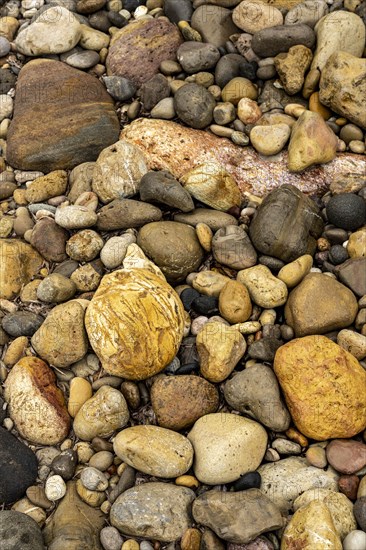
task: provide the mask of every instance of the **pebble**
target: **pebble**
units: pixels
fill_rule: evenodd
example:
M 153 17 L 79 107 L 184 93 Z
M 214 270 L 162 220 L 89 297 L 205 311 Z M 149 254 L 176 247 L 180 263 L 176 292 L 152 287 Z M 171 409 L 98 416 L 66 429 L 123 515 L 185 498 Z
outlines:
M 9 550 L 21 546 L 25 550 L 43 550 L 44 547 L 41 529 L 34 519 L 28 515 L 19 511 L 11 510 L 2 510 L 0 514 L 0 535 L 4 546 L 4 550 Z
M 229 225 L 218 230 L 214 235 L 212 241 L 212 249 L 214 257 L 218 262 L 236 270 L 243 270 L 250 268 L 256 264 L 257 254 L 247 233 L 240 227 L 232 225 Z
M 123 540 L 119 532 L 116 528 L 111 526 L 107 526 L 102 529 L 100 533 L 100 540 L 104 549 L 107 550 L 121 550 L 121 545 L 122 547 Z
M 37 331 L 44 321 L 44 319 L 41 315 L 28 311 L 15 311 L 17 312 L 7 314 L 3 317 L 1 321 L 2 327 L 9 335 L 16 338 L 23 336 L 32 336 Z
M 66 492 L 66 485 L 64 481 L 61 476 L 57 475 L 53 475 L 48 478 L 45 485 L 45 494 L 47 498 L 51 501 L 55 501 L 59 500 L 65 496 Z
M 92 491 L 105 491 L 108 487 L 108 480 L 106 476 L 102 472 L 97 469 L 90 466 L 82 470 L 80 477 L 80 479 L 84 487 Z
M 338 195 L 334 195 L 327 204 L 326 209 L 328 220 L 336 226 L 349 231 L 354 231 L 366 223 L 366 205 L 365 200 L 361 197 L 352 193 L 345 193 Z
M 58 207 L 55 214 L 55 222 L 61 227 L 67 229 L 80 229 L 92 226 L 96 224 L 97 218 L 96 213 L 83 206 L 73 205 Z
M 261 30 L 283 24 L 283 17 L 281 11 L 272 5 L 263 4 L 256 0 L 244 0 L 233 10 L 233 22 L 242 30 L 247 33 L 253 34 Z M 252 13 L 256 13 L 256 17 L 253 17 Z
M 70 416 L 74 418 L 77 414 L 80 409 L 85 402 L 92 397 L 92 389 L 91 385 L 89 381 L 83 378 L 79 377 L 74 377 L 70 382 L 69 398 L 68 405 L 68 409 Z
M 60 274 L 56 273 L 53 273 L 41 281 L 37 289 L 37 297 L 40 301 L 54 303 L 64 302 L 72 298 L 76 291 L 76 286 L 74 282 Z
M 354 530 L 349 532 L 343 541 L 343 550 L 362 550 L 366 545 L 366 532 L 359 530 Z
M 213 116 L 213 110 L 216 104 L 214 97 L 203 86 L 193 83 L 189 83 L 178 89 L 174 96 L 174 107 L 178 117 L 186 124 L 190 127 L 198 129 L 205 128 L 212 122 Z
M 366 464 L 366 445 L 360 442 L 352 440 L 339 440 L 335 439 L 327 445 L 326 452 L 327 459 L 331 466 L 339 472 L 343 474 L 352 474 L 362 469 Z
M 282 150 L 289 138 L 291 133 L 291 130 L 287 124 L 275 124 L 271 126 L 255 126 L 250 132 L 250 141 L 254 148 L 262 155 L 276 155 Z
M 252 305 L 250 299 L 249 293 L 245 286 L 237 281 L 228 281 L 219 294 L 219 310 L 222 317 L 232 324 L 238 323 L 242 323 L 248 320 L 252 312 Z

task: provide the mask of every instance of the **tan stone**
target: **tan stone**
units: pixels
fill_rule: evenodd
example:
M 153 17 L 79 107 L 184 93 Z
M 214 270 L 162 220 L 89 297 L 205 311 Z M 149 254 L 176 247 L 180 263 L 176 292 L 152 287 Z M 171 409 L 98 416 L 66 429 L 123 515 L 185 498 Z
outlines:
M 293 95 L 301 91 L 304 80 L 304 76 L 312 61 L 312 53 L 310 49 L 303 45 L 297 45 L 290 48 L 288 52 L 278 54 L 274 59 L 275 66 L 285 90 L 289 95 Z
M 338 333 L 337 338 L 337 342 L 341 347 L 349 352 L 360 361 L 366 357 L 366 336 L 352 330 L 344 329 Z
M 208 321 L 197 335 L 196 343 L 200 361 L 200 366 L 201 374 L 208 380 L 212 382 L 221 382 L 228 377 L 244 354 L 246 349 L 246 343 L 244 337 L 235 329 L 222 323 Z
M 79 41 L 79 45 L 83 48 L 89 50 L 94 50 L 98 52 L 103 48 L 107 48 L 110 42 L 110 38 L 107 34 L 97 30 L 82 23 L 80 27 L 81 32 L 81 36 Z
M 251 147 L 243 147 L 233 144 L 229 139 L 216 136 L 208 132 L 187 128 L 175 122 L 143 118 L 135 121 L 125 127 L 121 134 L 122 139 L 139 146 L 145 154 L 149 170 L 168 170 L 175 178 L 180 179 L 184 174 L 196 166 L 208 162 L 218 163 L 223 165 L 236 182 L 242 194 L 248 191 L 258 196 L 264 196 L 274 189 L 284 184 L 292 184 L 305 193 L 311 193 L 322 195 L 334 179 L 349 180 L 351 173 L 353 178 L 364 178 L 364 159 L 359 155 L 349 153 L 338 156 L 331 162 L 300 174 L 288 172 L 287 163 L 287 152 L 283 151 L 275 160 L 264 158 Z M 179 216 L 189 216 L 187 213 Z
M 189 440 L 182 435 L 172 430 L 156 426 L 139 425 L 124 429 L 116 437 L 113 444 L 114 451 L 121 460 L 139 471 L 152 476 L 166 478 L 175 478 L 186 473 L 192 465 L 193 459 L 193 449 Z
M 68 182 L 67 172 L 63 170 L 57 170 L 35 179 L 27 188 L 25 195 L 25 197 L 28 203 L 34 203 L 46 201 L 50 198 L 65 194 Z
M 91 398 L 93 394 L 92 387 L 89 381 L 83 378 L 79 377 L 74 377 L 70 383 L 70 389 L 68 405 L 68 409 L 70 416 L 74 418 L 82 406 L 87 400 Z
M 25 349 L 27 348 L 28 344 L 28 338 L 25 336 L 21 336 L 17 338 L 9 345 L 3 358 L 3 361 L 6 366 L 12 366 L 16 363 L 23 357 L 25 353 Z
M 274 369 L 285 396 L 286 402 L 293 420 L 297 428 L 306 436 L 319 441 L 331 438 L 349 438 L 363 430 L 366 425 L 366 393 L 359 390 L 366 385 L 366 372 L 352 355 L 324 336 L 308 336 L 293 340 L 278 349 L 275 357 Z
M 0 17 L 0 36 L 4 36 L 5 37 L 10 41 L 12 41 L 18 28 L 20 24 L 18 20 L 14 17 L 10 16 Z
M 348 327 L 352 324 L 357 314 L 358 308 L 356 298 L 351 290 L 338 281 L 320 273 L 309 273 L 296 288 L 291 291 L 285 307 L 285 315 L 286 321 L 295 331 L 297 337 L 315 334 L 323 334 L 330 331 Z
M 144 269 L 133 269 L 129 270 L 118 270 L 104 277 L 87 310 L 85 322 L 91 345 L 101 361 L 103 367 L 108 373 L 118 375 L 128 379 L 139 380 L 147 378 L 161 371 L 174 358 L 182 340 L 184 325 L 184 309 L 179 297 L 169 285 L 158 276 Z
M 196 528 L 189 528 L 184 534 L 182 538 L 180 543 L 181 547 L 181 550 L 200 550 L 200 547 L 202 535 L 200 531 Z
M 288 148 L 288 167 L 290 171 L 301 172 L 311 166 L 329 162 L 336 157 L 337 143 L 337 138 L 333 131 L 327 126 L 323 119 L 318 113 L 314 113 L 310 111 L 304 111 L 292 128 L 291 136 Z
M 256 101 L 248 98 L 242 98 L 239 102 L 237 108 L 237 115 L 240 120 L 245 124 L 253 124 L 257 122 L 261 118 L 262 112 Z
M 230 280 L 230 278 L 218 272 L 210 270 L 199 272 L 194 278 L 192 282 L 192 287 L 202 294 L 210 296 L 218 297 L 220 293 L 224 287 Z
M 231 279 L 223 288 L 219 296 L 219 306 L 220 314 L 228 321 L 232 324 L 244 322 L 248 320 L 252 312 L 252 306 L 247 288 L 239 282 Z
M 82 500 L 84 502 L 90 506 L 94 508 L 100 507 L 101 504 L 106 500 L 106 496 L 105 492 L 90 490 L 85 487 L 79 478 L 76 482 L 76 488 L 78 495 Z
M 288 292 L 285 283 L 273 275 L 267 266 L 262 265 L 258 265 L 247 269 L 239 271 L 237 276 L 237 280 L 246 286 L 249 292 L 251 299 L 259 306 L 270 309 L 281 306 L 286 303 Z
M 197 237 L 202 247 L 206 252 L 210 252 L 212 248 L 212 243 L 213 233 L 210 227 L 206 224 L 202 222 L 198 223 L 196 227 L 196 231 Z
M 311 268 L 313 264 L 313 260 L 312 256 L 306 254 L 293 261 L 286 265 L 281 269 L 277 275 L 277 277 L 285 283 L 287 287 L 291 288 L 299 284 L 305 276 L 309 273 Z
M 318 113 L 324 120 L 328 120 L 331 116 L 332 115 L 332 111 L 326 107 L 320 102 L 319 93 L 320 92 L 315 92 L 313 93 L 312 93 L 309 99 L 309 109 L 310 111 Z
M 353 258 L 363 257 L 366 256 L 366 226 L 351 234 L 348 240 L 347 251 L 350 257 Z
M 43 260 L 37 251 L 31 246 L 19 240 L 11 239 L 0 239 L 0 298 L 11 299 L 15 297 L 20 291 L 23 285 L 27 284 L 42 266 Z
M 201 417 L 195 424 L 187 437 L 192 442 L 195 454 L 193 467 L 196 477 L 203 483 L 213 485 L 232 482 L 247 472 L 256 470 L 260 464 L 265 453 L 267 442 L 267 433 L 261 425 L 253 420 L 229 413 L 215 413 Z
M 263 29 L 283 24 L 283 17 L 281 11 L 272 5 L 262 2 L 259 0 L 244 0 L 233 10 L 233 22 L 242 30 L 247 33 L 253 34 Z
M 275 155 L 282 151 L 291 134 L 291 130 L 289 125 L 280 123 L 282 124 L 274 124 L 270 126 L 262 126 L 260 125 L 254 126 L 250 132 L 250 139 L 253 146 L 259 154 L 270 156 L 271 155 Z
M 312 501 L 307 505 L 299 509 L 294 515 L 286 528 L 282 539 L 281 550 L 290 550 L 297 546 L 304 550 L 313 550 L 321 545 L 322 548 L 328 548 L 334 550 L 342 550 L 342 544 L 334 525 L 331 515 L 327 507 L 324 503 L 317 501 Z
M 6 380 L 4 396 L 9 405 L 9 414 L 21 436 L 31 442 L 43 445 L 52 445 L 57 444 L 64 440 L 70 428 L 70 420 L 61 390 L 56 385 L 56 378 L 52 370 L 41 359 L 32 356 L 22 358 L 11 370 Z
M 241 202 L 241 195 L 238 186 L 232 177 L 225 169 L 222 165 L 211 162 L 197 166 L 184 175 L 181 180 L 184 187 L 193 197 L 207 205 L 217 210 L 227 211 L 234 206 L 240 206 Z
M 221 93 L 222 101 L 231 103 L 237 105 L 242 98 L 248 98 L 254 100 L 256 100 L 258 96 L 258 92 L 257 88 L 251 81 L 246 78 L 242 77 L 235 77 L 226 84 Z

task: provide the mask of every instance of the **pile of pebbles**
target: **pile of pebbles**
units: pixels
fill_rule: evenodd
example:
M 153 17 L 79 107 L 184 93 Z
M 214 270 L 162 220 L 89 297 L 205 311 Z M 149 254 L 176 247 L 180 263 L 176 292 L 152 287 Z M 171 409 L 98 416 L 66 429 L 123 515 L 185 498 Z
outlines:
M 358 0 L 274 0 L 210 0 L 11 0 L 0 3 L 0 504 L 1 550 L 281 550 L 321 548 L 359 550 L 366 548 L 366 392 L 366 337 L 365 18 L 365 3 Z

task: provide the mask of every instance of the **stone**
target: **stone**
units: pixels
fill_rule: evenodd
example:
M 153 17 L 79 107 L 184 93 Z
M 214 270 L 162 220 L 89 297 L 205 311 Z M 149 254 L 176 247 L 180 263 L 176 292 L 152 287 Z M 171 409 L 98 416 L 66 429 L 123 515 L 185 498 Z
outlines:
M 231 324 L 242 323 L 248 320 L 252 312 L 252 305 L 250 299 L 249 293 L 245 286 L 237 281 L 229 280 L 222 289 L 219 295 L 219 308 L 221 316 Z
M 147 171 L 147 167 L 143 153 L 135 146 L 121 140 L 102 151 L 99 156 L 94 167 L 92 189 L 103 203 L 107 203 L 115 199 L 119 199 L 131 197 L 137 193 L 140 180 Z
M 61 61 L 65 62 L 70 66 L 82 70 L 89 69 L 94 66 L 99 62 L 100 58 L 99 54 L 95 51 L 89 50 L 85 50 L 81 48 L 73 48 L 73 49 L 65 53 L 60 56 Z
M 221 382 L 229 376 L 245 353 L 246 347 L 246 343 L 244 337 L 236 329 L 222 323 L 212 322 L 207 322 L 199 332 L 197 336 L 197 349 L 200 361 L 200 370 L 202 375 L 211 382 Z
M 100 209 L 98 213 L 97 224 L 97 228 L 101 231 L 112 231 L 118 229 L 129 229 L 142 226 L 155 221 L 159 221 L 162 217 L 162 213 L 160 209 L 152 205 L 131 199 L 115 199 Z
M 285 90 L 289 95 L 293 95 L 301 91 L 304 81 L 304 75 L 310 66 L 312 59 L 312 53 L 310 49 L 300 44 L 291 47 L 287 53 L 281 53 L 276 56 L 274 60 L 274 64 L 279 75 Z
M 233 493 L 225 493 L 215 490 L 208 491 L 196 499 L 193 504 L 192 511 L 195 521 L 212 529 L 221 539 L 235 543 L 241 544 L 250 542 L 260 534 L 280 528 L 282 525 L 282 519 L 281 514 L 277 507 L 265 496 L 257 489 L 253 488 L 245 491 Z M 238 507 L 238 500 L 240 500 L 240 506 Z
M 269 126 L 255 126 L 250 132 L 250 139 L 251 143 L 257 152 L 263 155 L 275 155 L 282 151 L 290 136 L 291 130 L 287 124 L 276 124 Z
M 200 129 L 207 127 L 212 122 L 213 116 L 213 110 L 216 104 L 214 97 L 204 86 L 193 83 L 188 83 L 178 89 L 174 96 L 174 107 L 177 115 L 184 123 L 193 128 Z
M 225 227 L 229 225 L 237 225 L 237 220 L 231 215 L 223 212 L 210 209 L 203 208 L 199 208 L 192 211 L 188 213 L 179 213 L 174 215 L 174 221 L 187 224 L 197 228 L 198 224 L 205 223 L 212 231 L 216 231 L 222 227 Z
M 59 263 L 67 258 L 66 251 L 66 242 L 69 237 L 68 231 L 56 224 L 54 220 L 48 216 L 37 221 L 32 231 L 30 244 L 47 260 Z
M 150 113 L 152 118 L 164 119 L 169 120 L 175 118 L 176 114 L 174 106 L 174 98 L 170 97 L 167 97 L 160 100 L 153 108 Z
M 311 166 L 329 162 L 335 158 L 337 147 L 337 137 L 318 113 L 308 111 L 304 111 L 292 128 L 291 136 L 288 148 L 288 166 L 290 171 L 301 172 Z
M 193 10 L 192 7 L 192 2 L 189 0 L 166 0 L 164 3 L 164 13 L 172 23 L 178 23 L 181 21 L 190 21 Z
M 65 229 L 80 229 L 92 226 L 96 224 L 97 218 L 97 214 L 85 206 L 73 205 L 65 205 L 57 208 L 55 215 L 55 220 L 56 224 Z
M 67 483 L 67 491 L 65 495 L 58 505 L 55 512 L 50 519 L 43 531 L 43 535 L 45 543 L 50 550 L 61 550 L 67 544 L 70 550 L 78 548 L 85 550 L 89 548 L 92 550 L 100 550 L 100 543 L 99 534 L 104 523 L 105 516 L 100 510 L 92 508 L 82 501 L 77 492 L 75 482 L 71 481 Z
M 295 457 L 291 457 L 262 465 L 258 469 L 262 479 L 261 488 L 262 493 L 268 497 L 286 516 L 293 508 L 294 502 L 301 494 L 310 489 L 316 490 L 320 488 L 333 491 L 337 491 L 337 482 L 338 476 L 333 470 L 329 468 L 325 470 L 309 466 L 305 458 Z
M 258 92 L 257 88 L 249 79 L 242 77 L 238 76 L 230 80 L 225 86 L 222 91 L 221 95 L 223 102 L 230 102 L 235 105 L 238 105 L 239 101 L 243 98 L 248 98 L 254 100 L 256 100 L 258 96 Z
M 337 439 L 332 441 L 327 445 L 326 454 L 329 464 L 339 472 L 343 474 L 353 474 L 363 469 L 366 464 L 366 445 L 362 442 L 351 440 L 343 440 Z
M 361 497 L 356 500 L 356 501 L 353 508 L 354 515 L 357 522 L 357 523 L 363 531 L 365 531 L 366 523 L 366 497 Z
M 106 62 L 107 72 L 107 76 L 123 76 L 129 79 L 138 87 L 153 76 L 158 73 L 160 63 L 164 60 L 175 60 L 176 52 L 182 41 L 181 35 L 177 27 L 168 21 L 160 18 L 154 19 L 142 19 L 126 26 L 115 33 L 112 38 Z
M 8 431 L 4 428 L 0 426 L 0 461 L 2 470 L 2 474 L 0 482 L 0 500 L 6 504 L 12 503 L 22 497 L 25 493 L 26 489 L 34 483 L 37 477 L 38 465 L 37 458 L 31 449 L 16 438 Z
M 100 539 L 102 546 L 105 550 L 120 550 L 123 542 L 123 540 L 119 532 L 116 528 L 111 526 L 107 526 L 102 529 L 100 533 Z
M 71 203 L 75 203 L 83 193 L 91 193 L 91 188 L 93 172 L 95 164 L 94 162 L 85 162 L 75 167 L 69 174 L 70 190 L 68 198 Z
M 129 245 L 135 242 L 136 238 L 132 234 L 126 233 L 120 236 L 111 237 L 105 244 L 100 254 L 100 258 L 103 263 L 107 269 L 113 269 L 121 265 L 126 255 Z
M 261 30 L 283 24 L 283 16 L 279 9 L 271 5 L 269 5 L 258 0 L 244 0 L 233 10 L 233 22 L 246 33 L 253 34 Z
M 61 390 L 56 385 L 56 378 L 52 370 L 41 360 L 36 357 L 31 356 L 23 358 L 13 367 L 6 380 L 4 396 L 9 406 L 9 413 L 18 431 L 22 437 L 36 444 L 47 445 L 57 444 L 64 440 L 70 430 L 70 420 Z
M 168 171 L 150 171 L 145 174 L 140 181 L 139 190 L 141 200 L 148 202 L 156 202 L 164 204 L 173 208 L 177 208 L 183 212 L 188 212 L 194 210 L 194 204 L 190 195 L 174 177 Z
M 255 248 L 261 253 L 278 258 L 286 262 L 290 262 L 305 254 L 313 254 L 316 249 L 316 239 L 320 237 L 323 229 L 323 222 L 316 204 L 293 186 L 284 185 L 268 195 L 257 209 L 249 228 L 249 234 Z
M 366 281 L 364 276 L 366 264 L 366 260 L 365 256 L 360 258 L 352 258 L 348 260 L 342 264 L 337 268 L 337 272 L 340 280 L 343 283 L 353 291 L 356 295 L 360 297 L 366 294 Z
M 265 28 L 256 32 L 253 37 L 251 44 L 252 49 L 256 55 L 263 58 L 276 56 L 282 53 L 288 52 L 292 47 L 303 46 L 311 50 L 315 43 L 315 33 L 311 28 L 304 24 L 290 25 L 278 25 L 276 22 L 276 26 L 271 25 L 271 28 Z M 307 65 L 307 61 L 304 60 L 304 65 Z M 268 9 L 276 9 L 271 6 Z M 309 59 L 311 63 L 312 55 Z
M 160 378 L 154 383 L 151 389 L 151 398 L 152 406 L 157 418 L 158 425 L 165 428 L 178 431 L 186 428 L 192 425 L 200 417 L 213 412 L 217 410 L 219 402 L 216 388 L 204 379 L 196 376 L 188 375 L 179 375 Z
M 320 81 L 320 89 L 319 96 L 322 103 L 327 106 L 340 115 L 342 115 L 362 128 L 366 128 L 366 118 L 363 106 L 363 99 L 366 89 L 362 80 L 362 75 L 365 70 L 365 60 L 354 56 L 349 53 L 337 51 L 329 57 L 323 69 Z M 346 86 L 342 86 L 340 80 L 341 74 L 347 76 L 347 82 Z
M 227 41 L 229 40 L 230 36 L 240 31 L 236 25 L 232 18 L 232 11 L 225 7 L 214 5 L 202 5 L 196 8 L 192 14 L 191 23 L 192 27 L 200 33 L 204 42 L 210 43 L 217 47 L 224 46 Z
M 70 449 L 66 449 L 59 454 L 55 456 L 50 466 L 52 470 L 55 474 L 60 475 L 63 479 L 67 481 L 71 479 L 74 475 L 78 459 L 78 455 L 75 450 Z
M 216 64 L 220 58 L 220 53 L 217 47 L 211 44 L 196 42 L 192 41 L 188 41 L 180 45 L 177 51 L 177 60 L 180 64 L 182 68 L 186 73 L 191 74 L 212 69 Z
M 53 273 L 41 281 L 37 289 L 37 297 L 40 301 L 54 303 L 64 302 L 72 298 L 76 291 L 76 285 L 69 278 L 57 273 Z
M 32 336 L 36 330 L 40 327 L 44 320 L 42 316 L 32 312 L 28 311 L 16 311 L 13 313 L 9 313 L 4 316 L 1 321 L 2 328 L 11 336 L 16 338 L 22 336 Z
M 328 13 L 328 6 L 324 0 L 306 0 L 302 2 L 296 4 L 288 12 L 285 17 L 285 25 L 305 24 L 312 28 L 313 28 L 320 19 Z
M 66 493 L 66 485 L 64 481 L 60 475 L 54 475 L 49 477 L 46 481 L 45 486 L 45 494 L 47 498 L 51 501 L 56 501 L 61 499 Z
M 86 229 L 75 234 L 66 242 L 66 251 L 68 256 L 75 261 L 84 262 L 93 260 L 99 253 L 103 247 L 104 243 L 103 240 L 98 233 L 92 230 Z
M 262 117 L 262 112 L 260 108 L 257 103 L 251 99 L 247 98 L 242 98 L 239 102 L 237 108 L 237 115 L 240 120 L 245 124 L 254 124 Z
M 121 430 L 114 440 L 114 451 L 121 460 L 139 471 L 152 476 L 166 478 L 175 478 L 186 473 L 191 467 L 193 460 L 193 449 L 189 440 L 182 435 L 168 429 L 156 426 L 146 426 L 140 425 Z
M 360 155 L 348 154 L 339 155 L 329 163 L 312 168 L 300 174 L 289 172 L 287 166 L 287 153 L 283 152 L 275 159 L 263 158 L 250 147 L 244 148 L 235 144 L 228 139 L 216 136 L 208 132 L 191 129 L 171 121 L 158 120 L 143 118 L 134 121 L 125 127 L 121 134 L 123 139 L 140 147 L 145 154 L 149 170 L 168 170 L 178 181 L 187 172 L 196 166 L 208 162 L 213 162 L 223 165 L 228 173 L 233 177 L 242 193 L 248 191 L 257 196 L 263 196 L 285 184 L 292 184 L 305 193 L 320 195 L 329 187 L 329 182 L 349 180 L 349 173 L 362 180 L 364 176 L 364 159 Z M 211 210 L 211 216 L 219 214 Z M 188 214 L 178 214 L 178 216 L 191 216 Z
M 354 258 L 358 258 L 366 256 L 366 227 L 361 229 L 358 231 L 354 232 L 349 236 L 346 253 L 348 257 Z M 342 259 L 344 261 L 348 259 L 344 253 Z M 341 261 L 337 263 L 342 263 Z
M 273 275 L 272 274 L 269 268 L 263 265 L 256 265 L 256 266 L 245 269 L 238 272 L 237 279 L 238 281 L 246 286 L 249 292 L 251 298 L 254 303 L 262 307 L 271 309 L 285 304 L 287 299 L 288 293 L 285 283 Z
M 300 544 L 305 550 L 309 550 L 318 545 L 321 539 L 321 544 L 337 550 L 342 550 L 342 545 L 341 540 L 337 533 L 330 513 L 326 505 L 318 501 L 313 501 L 296 511 L 286 528 L 283 535 L 281 546 L 285 550 L 290 550 L 294 544 Z
M 285 313 L 286 323 L 294 329 L 297 337 L 319 334 L 323 334 L 328 332 L 350 326 L 353 322 L 357 314 L 357 302 L 354 294 L 341 283 L 334 279 L 329 279 L 326 275 L 319 273 L 309 273 L 296 288 L 291 291 L 285 307 Z M 334 307 L 336 303 L 341 303 L 345 305 L 341 313 L 338 307 Z
M 222 56 L 218 62 L 215 69 L 215 83 L 223 89 L 233 78 L 240 76 L 246 77 L 250 80 L 255 80 L 255 71 L 253 65 L 246 62 L 242 55 L 235 53 L 231 53 Z
M 218 230 L 214 235 L 212 241 L 212 249 L 215 260 L 229 267 L 237 270 L 244 269 L 254 266 L 257 260 L 257 255 L 255 250 L 251 243 L 250 239 L 246 232 L 240 227 L 229 225 Z
M 187 436 L 194 448 L 194 460 L 193 469 L 198 480 L 205 484 L 214 485 L 232 482 L 238 479 L 243 474 L 256 470 L 262 461 L 267 446 L 267 434 L 265 430 L 259 423 L 243 417 L 228 413 L 213 413 L 202 417 L 197 421 Z
M 117 527 L 120 532 L 125 535 L 148 538 L 165 542 L 170 542 L 181 538 L 186 530 L 191 526 L 190 508 L 195 495 L 192 489 L 159 482 L 149 482 L 129 489 L 119 496 L 112 506 L 110 514 L 110 519 L 113 526 Z
M 81 406 L 74 419 L 73 428 L 77 437 L 83 440 L 90 441 L 95 437 L 105 437 L 110 435 L 116 430 L 125 426 L 129 419 L 129 411 L 125 399 L 120 391 L 107 385 L 101 387 L 96 393 Z
M 122 76 L 104 76 L 103 80 L 106 86 L 108 92 L 115 100 L 125 102 L 123 101 L 127 101 L 133 97 L 136 91 L 136 87 L 131 80 Z
M 181 179 L 184 189 L 190 193 L 193 197 L 216 210 L 226 211 L 235 206 L 240 206 L 241 202 L 241 195 L 238 186 L 234 180 L 222 165 L 211 162 L 199 165 L 183 175 Z
M 366 357 L 366 336 L 358 333 L 352 330 L 343 329 L 338 333 L 337 338 L 337 344 L 350 353 L 360 361 Z
M 42 359 L 59 368 L 66 368 L 77 361 L 83 358 L 86 353 L 88 348 L 87 337 L 84 325 L 84 308 L 76 301 L 70 301 L 54 307 L 49 313 L 42 325 L 33 336 L 31 340 L 32 346 Z
M 52 6 L 45 11 L 32 23 L 24 29 L 19 32 L 15 42 L 17 50 L 24 55 L 29 56 L 40 56 L 46 54 L 57 54 L 71 50 L 79 41 L 81 34 L 81 28 L 80 24 L 75 16 L 63 6 Z
M 274 370 L 282 390 L 293 421 L 301 433 L 318 441 L 334 438 L 348 438 L 357 434 L 365 428 L 365 416 L 362 412 L 366 406 L 366 398 L 359 390 L 365 382 L 366 374 L 355 358 L 329 339 L 323 336 L 316 335 L 295 339 L 281 347 L 277 352 L 274 363 Z M 309 377 L 309 368 L 311 368 L 311 377 Z
M 91 345 L 101 360 L 103 368 L 110 374 L 121 376 L 128 379 L 137 380 L 148 378 L 164 369 L 172 360 L 177 352 L 183 336 L 184 320 L 184 310 L 178 296 L 168 284 L 159 276 L 146 270 L 146 269 L 119 270 L 104 276 L 97 291 L 94 295 L 87 310 L 85 322 Z M 130 311 L 135 312 L 131 318 Z M 151 311 L 151 316 L 146 314 Z
M 366 532 L 359 530 L 353 530 L 347 535 L 343 541 L 343 550 L 361 550 L 365 547 L 366 543 Z
M 0 256 L 1 260 L 0 275 L 0 298 L 11 299 L 15 297 L 20 292 L 21 288 L 31 280 L 38 272 L 42 265 L 43 259 L 32 246 L 19 240 L 11 239 L 0 239 Z
M 66 190 L 68 181 L 67 174 L 64 170 L 58 170 L 49 173 L 45 176 L 42 176 L 33 180 L 26 190 L 25 197 L 28 203 L 38 203 L 49 199 L 56 196 L 63 195 Z
M 361 196 L 350 193 L 344 193 L 337 195 L 333 195 L 327 204 L 326 209 L 328 221 L 336 226 L 349 231 L 353 231 L 366 224 L 366 202 Z
M 137 243 L 148 257 L 160 268 L 169 281 L 176 282 L 184 280 L 188 274 L 197 270 L 203 259 L 203 251 L 196 236 L 196 232 L 188 225 L 170 221 L 162 221 L 146 224 L 140 230 L 137 239 Z
M 40 528 L 35 520 L 28 515 L 14 510 L 2 510 L 0 513 L 0 535 L 2 543 L 2 550 L 12 550 L 20 547 L 24 550 L 44 550 L 42 533 Z
M 81 474 L 80 479 L 85 488 L 94 491 L 105 491 L 108 487 L 108 479 L 105 474 L 93 467 L 90 466 L 82 470 Z
M 249 415 L 256 420 L 273 431 L 278 432 L 282 432 L 288 429 L 290 424 L 290 415 L 281 398 L 278 382 L 271 368 L 258 363 L 237 374 L 225 383 L 224 394 L 226 402 L 233 408 L 243 414 Z
M 145 110 L 149 111 L 155 107 L 161 100 L 169 97 L 170 93 L 170 86 L 168 81 L 166 77 L 161 74 L 155 75 L 141 86 L 138 93 Z
M 83 378 L 75 376 L 70 382 L 68 409 L 70 416 L 74 418 L 82 406 L 86 401 L 92 397 L 92 387 L 89 381 Z

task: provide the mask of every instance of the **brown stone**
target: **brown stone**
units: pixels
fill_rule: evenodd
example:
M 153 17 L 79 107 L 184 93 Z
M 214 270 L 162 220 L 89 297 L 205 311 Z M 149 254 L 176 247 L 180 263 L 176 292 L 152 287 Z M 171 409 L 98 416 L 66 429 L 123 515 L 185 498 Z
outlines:
M 217 411 L 219 400 L 217 389 L 206 380 L 200 377 L 191 375 L 179 375 L 160 378 L 153 385 L 151 389 L 151 398 L 152 406 L 157 418 L 158 425 L 167 428 L 179 431 L 187 428 L 202 416 Z
M 356 500 L 357 496 L 358 488 L 360 483 L 360 479 L 357 475 L 353 474 L 353 475 L 341 475 L 338 481 L 338 485 L 339 491 L 345 495 L 351 500 Z
M 102 149 L 118 140 L 119 123 L 111 96 L 107 93 L 103 85 L 93 76 L 73 68 L 59 61 L 44 59 L 37 59 L 26 64 L 19 74 L 14 109 L 14 116 L 7 135 L 7 161 L 12 167 L 27 170 L 40 170 L 47 173 L 52 170 L 72 168 L 81 163 L 95 160 Z
M 114 34 L 112 38 L 106 63 L 108 75 L 117 75 L 126 77 L 133 81 L 136 86 L 140 86 L 158 73 L 159 67 L 161 62 L 167 60 L 175 60 L 178 47 L 183 41 L 180 33 L 177 27 L 168 21 L 160 19 L 142 19 L 126 26 Z
M 334 440 L 329 443 L 326 449 L 326 454 L 328 461 L 334 469 L 343 474 L 352 474 L 362 469 L 366 464 L 366 445 L 360 441 L 348 440 Z
M 49 217 L 45 217 L 38 221 L 34 227 L 31 236 L 31 244 L 46 260 L 56 262 L 61 262 L 67 258 L 66 249 L 66 243 L 69 238 L 69 234 L 67 230 L 57 225 L 53 219 Z
M 322 194 L 333 180 L 342 176 L 346 180 L 352 177 L 364 177 L 364 160 L 360 155 L 352 154 L 345 154 L 337 156 L 333 161 L 324 165 L 313 167 L 300 174 L 289 172 L 287 166 L 287 152 L 283 151 L 277 156 L 275 161 L 263 158 L 250 147 L 243 148 L 232 143 L 229 139 L 216 136 L 207 132 L 184 127 L 174 122 L 149 119 L 138 119 L 129 125 L 122 131 L 121 138 L 140 147 L 146 156 L 149 170 L 168 170 L 175 178 L 180 179 L 185 173 L 200 164 L 211 162 L 222 164 L 225 169 L 234 179 L 242 192 L 248 191 L 260 196 L 266 195 L 272 190 L 286 183 L 294 185 L 305 193 Z
M 38 271 L 41 267 L 43 262 L 42 258 L 32 246 L 21 241 L 13 239 L 0 239 L 0 298 L 11 299 L 15 297 L 19 292 L 23 285 L 27 284 Z

